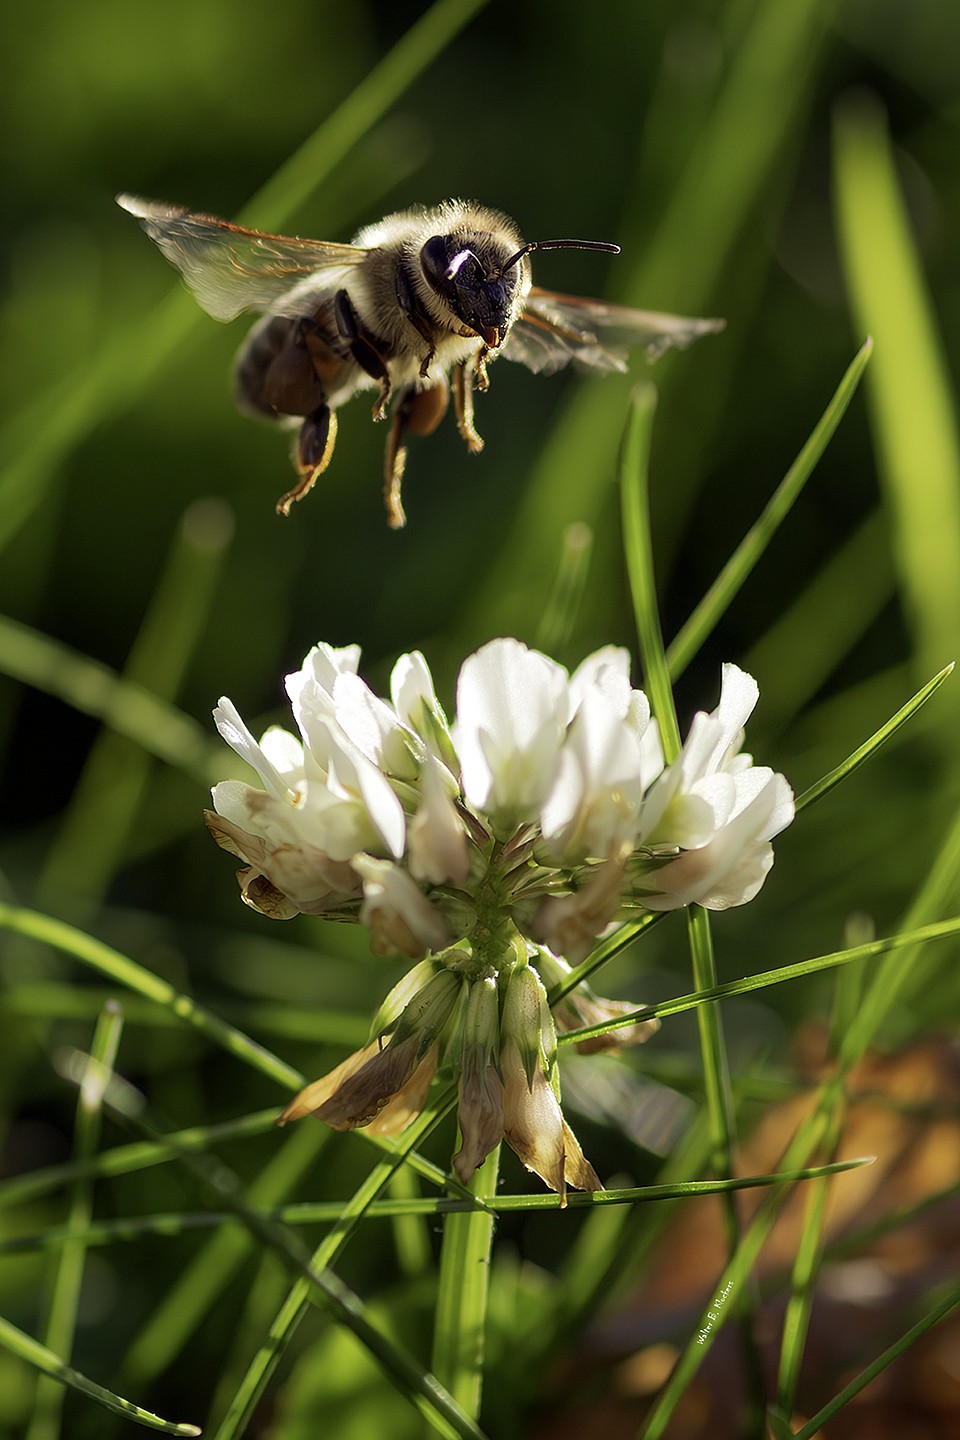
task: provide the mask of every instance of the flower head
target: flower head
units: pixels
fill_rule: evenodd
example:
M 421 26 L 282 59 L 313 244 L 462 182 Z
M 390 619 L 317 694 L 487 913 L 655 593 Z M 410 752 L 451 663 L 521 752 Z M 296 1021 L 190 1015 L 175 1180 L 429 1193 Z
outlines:
M 461 1144 L 453 1163 L 464 1181 L 502 1137 L 556 1191 L 599 1184 L 560 1111 L 555 1022 L 545 995 L 612 924 L 640 913 L 700 904 L 717 910 L 744 903 L 758 892 L 773 862 L 772 840 L 793 818 L 793 796 L 785 779 L 742 752 L 743 727 L 758 699 L 757 683 L 734 665 L 724 666 L 719 706 L 695 717 L 680 757 L 667 767 L 647 698 L 630 684 L 628 653 L 609 646 L 588 657 L 573 673 L 517 640 L 494 640 L 465 661 L 460 671 L 455 720 L 448 723 L 423 656 L 417 651 L 396 661 L 389 701 L 376 696 L 358 674 L 360 649 L 317 645 L 286 681 L 298 735 L 273 726 L 257 743 L 230 701 L 221 699 L 214 716 L 223 738 L 257 772 L 259 786 L 228 779 L 215 787 L 207 823 L 217 842 L 244 862 L 238 876 L 244 901 L 274 919 L 300 912 L 366 924 L 374 951 L 421 961 L 386 1001 L 370 1044 L 302 1093 L 284 1113 L 284 1120 L 312 1112 L 336 1129 L 371 1125 L 391 1134 L 422 1107 L 437 1066 L 449 1064 L 458 1077 Z M 567 1027 L 614 1019 L 634 1007 L 592 995 L 580 987 L 559 1003 L 556 1020 Z M 608 1045 L 645 1039 L 656 1026 L 648 1020 L 609 1032 Z

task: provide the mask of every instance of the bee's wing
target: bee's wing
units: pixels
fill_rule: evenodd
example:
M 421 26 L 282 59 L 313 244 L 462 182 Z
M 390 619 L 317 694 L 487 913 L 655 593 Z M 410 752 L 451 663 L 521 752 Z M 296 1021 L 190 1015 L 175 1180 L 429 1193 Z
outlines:
M 247 310 L 295 316 L 304 312 L 304 298 L 315 292 L 328 293 L 342 284 L 351 269 L 363 260 L 368 251 L 354 246 L 274 235 L 240 227 L 222 219 L 124 194 L 117 197 L 118 204 L 134 215 L 165 256 L 179 270 L 202 307 L 216 319 L 226 321 Z
M 617 1054 L 573 1055 L 564 1047 L 562 1070 L 564 1107 L 568 1105 L 592 1120 L 610 1125 L 638 1145 L 656 1155 L 665 1156 L 672 1152 L 689 1127 L 695 1115 L 695 1107 L 689 1098 L 659 1081 L 636 1070 Z
M 524 311 L 512 327 L 501 351 L 505 357 L 528 366 L 535 373 L 552 373 L 570 362 L 601 371 L 624 371 L 629 350 L 643 346 L 648 359 L 652 361 L 670 347 L 684 348 L 699 336 L 723 329 L 725 321 L 714 319 L 696 319 L 628 308 L 600 301 L 555 293 L 533 287 L 529 292 Z

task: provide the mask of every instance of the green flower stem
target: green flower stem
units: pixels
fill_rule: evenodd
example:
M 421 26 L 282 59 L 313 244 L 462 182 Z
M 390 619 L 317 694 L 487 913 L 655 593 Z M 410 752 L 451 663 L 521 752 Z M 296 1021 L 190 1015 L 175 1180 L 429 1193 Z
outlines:
M 619 468 L 623 540 L 646 690 L 659 724 L 665 762 L 670 765 L 680 753 L 681 743 L 659 617 L 649 516 L 649 457 L 653 423 L 657 402 L 657 391 L 650 382 L 637 385 L 633 393 L 621 445 Z
M 486 1208 L 449 1213 L 445 1215 L 436 1306 L 432 1367 L 434 1373 L 466 1413 L 475 1419 L 479 1416 L 482 1389 L 486 1314 L 490 1259 L 495 1223 L 494 1211 Z M 471 1178 L 470 1191 L 479 1199 L 487 1201 L 496 1195 L 500 1149 L 498 1145 Z

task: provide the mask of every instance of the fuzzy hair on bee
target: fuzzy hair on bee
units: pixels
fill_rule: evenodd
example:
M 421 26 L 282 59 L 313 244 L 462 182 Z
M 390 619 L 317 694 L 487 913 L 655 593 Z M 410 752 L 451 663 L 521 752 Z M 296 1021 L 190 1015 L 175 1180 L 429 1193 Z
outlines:
M 515 222 L 503 213 L 473 202 L 449 200 L 434 208 L 414 207 L 363 227 L 349 245 L 276 235 L 240 227 L 220 218 L 123 194 L 116 198 L 179 271 L 201 306 L 213 317 L 225 322 L 248 310 L 261 315 L 238 352 L 234 373 L 235 398 L 242 413 L 298 430 L 293 455 L 298 481 L 276 504 L 285 516 L 330 464 L 336 439 L 338 409 L 363 390 L 376 390 L 373 420 L 390 418 L 384 468 L 384 496 L 389 526 L 399 528 L 406 524 L 401 495 L 407 436 L 433 434 L 448 408 L 451 388 L 458 430 L 472 454 L 484 448 L 474 422 L 473 392 L 489 388 L 489 362 L 500 355 L 539 373 L 552 373 L 571 363 L 593 371 L 623 371 L 631 348 L 644 347 L 649 359 L 723 327 L 721 320 L 679 317 L 560 294 L 532 285 L 530 254 L 539 249 L 574 248 L 618 253 L 619 247 L 605 242 L 565 239 L 525 242 Z

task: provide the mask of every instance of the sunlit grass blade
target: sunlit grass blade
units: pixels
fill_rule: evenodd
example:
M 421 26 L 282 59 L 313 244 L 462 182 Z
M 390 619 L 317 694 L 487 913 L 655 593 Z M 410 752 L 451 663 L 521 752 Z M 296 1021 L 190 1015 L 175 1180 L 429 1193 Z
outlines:
M 51 946 L 118 982 L 123 986 L 168 1008 L 182 1021 L 192 1026 L 237 1059 L 289 1089 L 298 1090 L 305 1084 L 305 1077 L 253 1040 L 126 956 L 79 930 L 51 917 L 32 911 L 0 903 L 0 928 Z
M 202 1152 L 184 1151 L 176 1156 L 187 1171 L 247 1228 L 259 1245 L 275 1252 L 307 1288 L 307 1297 L 320 1302 L 332 1317 L 349 1328 L 390 1380 L 440 1433 L 469 1440 L 484 1440 L 482 1433 L 433 1375 L 426 1371 L 406 1349 L 387 1338 L 369 1321 L 363 1302 L 326 1262 L 320 1263 L 302 1248 L 297 1237 L 271 1215 L 248 1202 L 241 1179 L 218 1158 Z M 152 1139 L 170 1139 L 156 1131 L 139 1096 L 135 1108 L 128 1103 L 128 1095 L 123 1095 L 118 1106 L 120 1114 Z M 105 1103 L 114 1106 L 113 1092 L 108 1088 Z
M 51 1353 L 67 1357 L 72 1353 L 86 1256 L 85 1233 L 91 1225 L 93 1209 L 93 1181 L 90 1177 L 78 1176 L 72 1181 L 65 1241 L 53 1283 L 43 1341 Z M 124 1021 L 118 1006 L 113 1003 L 105 1007 L 98 1021 L 79 1087 L 74 1132 L 73 1155 L 81 1164 L 97 1151 L 100 1135 L 104 1079 L 113 1070 Z M 60 1435 L 65 1391 L 63 1385 L 47 1375 L 38 1380 L 33 1413 L 27 1432 L 27 1440 L 54 1440 Z
M 433 1371 L 470 1417 L 479 1417 L 482 1390 L 486 1315 L 491 1250 L 494 1231 L 494 1215 L 487 1209 L 457 1212 L 445 1216 L 434 1318 Z M 500 1157 L 498 1145 L 474 1174 L 469 1189 L 489 1204 L 495 1198 Z
M 581 522 L 572 522 L 562 534 L 559 557 L 552 583 L 544 603 L 535 642 L 537 647 L 551 655 L 562 654 L 573 631 L 588 579 L 595 537 L 590 527 Z
M 837 106 L 834 129 L 834 168 L 838 229 L 846 279 L 858 325 L 875 337 L 878 352 L 867 385 L 879 466 L 892 516 L 891 536 L 919 673 L 931 673 L 955 656 L 960 610 L 960 450 L 954 392 L 902 196 L 885 116 L 878 101 L 862 92 Z
M 394 1170 L 404 1163 L 411 1152 L 453 1107 L 455 1099 L 454 1087 L 448 1087 L 433 1098 L 421 1114 L 395 1142 L 394 1154 L 374 1167 L 350 1200 L 340 1207 L 331 1231 L 315 1249 L 309 1261 L 311 1270 L 319 1271 L 331 1265 L 356 1229 L 368 1209 L 387 1185 Z M 260 1347 L 248 1367 L 215 1434 L 215 1440 L 235 1440 L 242 1435 L 251 1415 L 300 1323 L 311 1300 L 310 1284 L 301 1276 L 295 1280 Z
M 200 725 L 140 685 L 121 678 L 116 671 L 19 622 L 0 616 L 0 672 L 64 701 L 80 713 L 90 715 L 143 748 L 145 752 L 184 772 L 206 787 L 222 775 L 222 749 Z
M 143 1386 L 170 1365 L 208 1315 L 212 1306 L 231 1282 L 254 1248 L 254 1238 L 247 1230 L 227 1225 L 189 1260 L 132 1341 L 118 1372 L 124 1386 Z M 298 1127 L 278 1148 L 273 1157 L 249 1185 L 248 1202 L 257 1209 L 273 1212 L 313 1162 L 332 1133 L 319 1125 Z
M 634 390 L 623 435 L 619 463 L 619 474 L 623 541 L 644 679 L 644 686 L 659 724 L 666 763 L 670 764 L 680 752 L 680 738 L 660 624 L 649 514 L 649 459 L 653 425 L 657 403 L 657 391 L 651 383 L 643 383 Z
M 597 1025 L 563 1033 L 557 1037 L 560 1045 L 574 1043 L 631 1024 L 681 1013 L 709 1002 L 747 993 L 897 950 L 953 938 L 960 934 L 960 916 L 846 949 L 712 986 L 707 989 L 639 1008 L 635 1011 Z M 858 1016 L 855 1044 L 861 1044 L 869 1026 Z
M 101 732 L 90 751 L 57 834 L 48 849 L 36 894 L 38 909 L 61 907 L 66 896 L 76 918 L 94 914 L 124 857 L 151 768 L 149 753 L 108 729 Z M 190 505 L 181 520 L 162 573 L 132 647 L 122 679 L 148 689 L 167 702 L 174 702 L 186 669 L 205 630 L 214 590 L 233 531 L 233 515 L 223 503 L 209 498 Z
M 169 1435 L 188 1437 L 200 1436 L 201 1432 L 198 1426 L 167 1421 L 97 1384 L 63 1362 L 57 1355 L 4 1319 L 0 1317 L 0 1346 L 46 1375 L 93 1399 L 106 1408 L 133 1422 Z
M 179 352 L 203 319 L 198 308 L 178 293 L 103 349 L 98 359 L 41 397 L 30 416 L 19 418 L 0 438 L 0 449 L 7 460 L 0 482 L 0 549 L 6 544 L 46 495 L 49 482 L 62 460 L 104 417 L 134 402 L 173 353 Z M 337 165 L 483 7 L 487 0 L 436 0 L 332 113 L 300 146 L 241 211 L 240 222 L 278 230 L 318 189 Z
M 667 648 L 667 661 L 671 676 L 676 681 L 708 637 L 752 571 L 794 504 L 829 442 L 855 393 L 872 352 L 872 340 L 868 338 L 848 368 L 826 409 L 794 462 L 760 515 Z
M 790 1289 L 782 1328 L 777 1383 L 777 1409 L 784 1415 L 794 1414 L 800 1369 L 805 1351 L 817 1280 L 823 1255 L 823 1237 L 830 1189 L 828 1180 L 824 1178 L 813 1183 L 804 1195 L 805 1211 L 790 1281 Z M 846 1113 L 846 1094 L 839 1084 L 832 1093 L 824 1151 L 827 1156 L 835 1156 L 842 1132 Z M 834 1016 L 842 1009 L 843 978 L 849 971 L 840 973 L 835 992 Z
M 836 1415 L 879 1374 L 960 1304 L 960 1286 L 949 1290 L 923 1318 L 856 1376 L 826 1405 L 795 1433 L 795 1440 L 811 1440 L 822 1431 L 823 1426 Z
M 796 801 L 797 811 L 820 799 L 857 769 L 899 730 L 931 697 L 955 668 L 953 662 L 939 672 L 866 741 L 854 751 L 840 764 L 801 794 Z
M 731 1178 L 668 1182 L 591 1192 L 569 1191 L 565 1199 L 551 1192 L 501 1194 L 473 1199 L 453 1195 L 370 1200 L 362 1212 L 365 1220 L 478 1214 L 487 1217 L 522 1211 L 557 1211 L 651 1204 L 817 1180 L 873 1163 L 875 1156 L 865 1155 L 820 1165 Z M 194 1230 L 222 1226 L 237 1218 L 227 1211 L 171 1212 L 93 1223 L 83 1233 L 84 1242 L 90 1247 L 129 1242 L 151 1235 L 173 1237 Z M 300 1201 L 264 1211 L 268 1218 L 293 1226 L 338 1223 L 350 1201 Z M 64 1245 L 72 1233 L 62 1228 L 52 1227 L 42 1232 L 0 1241 L 0 1254 L 12 1254 Z

